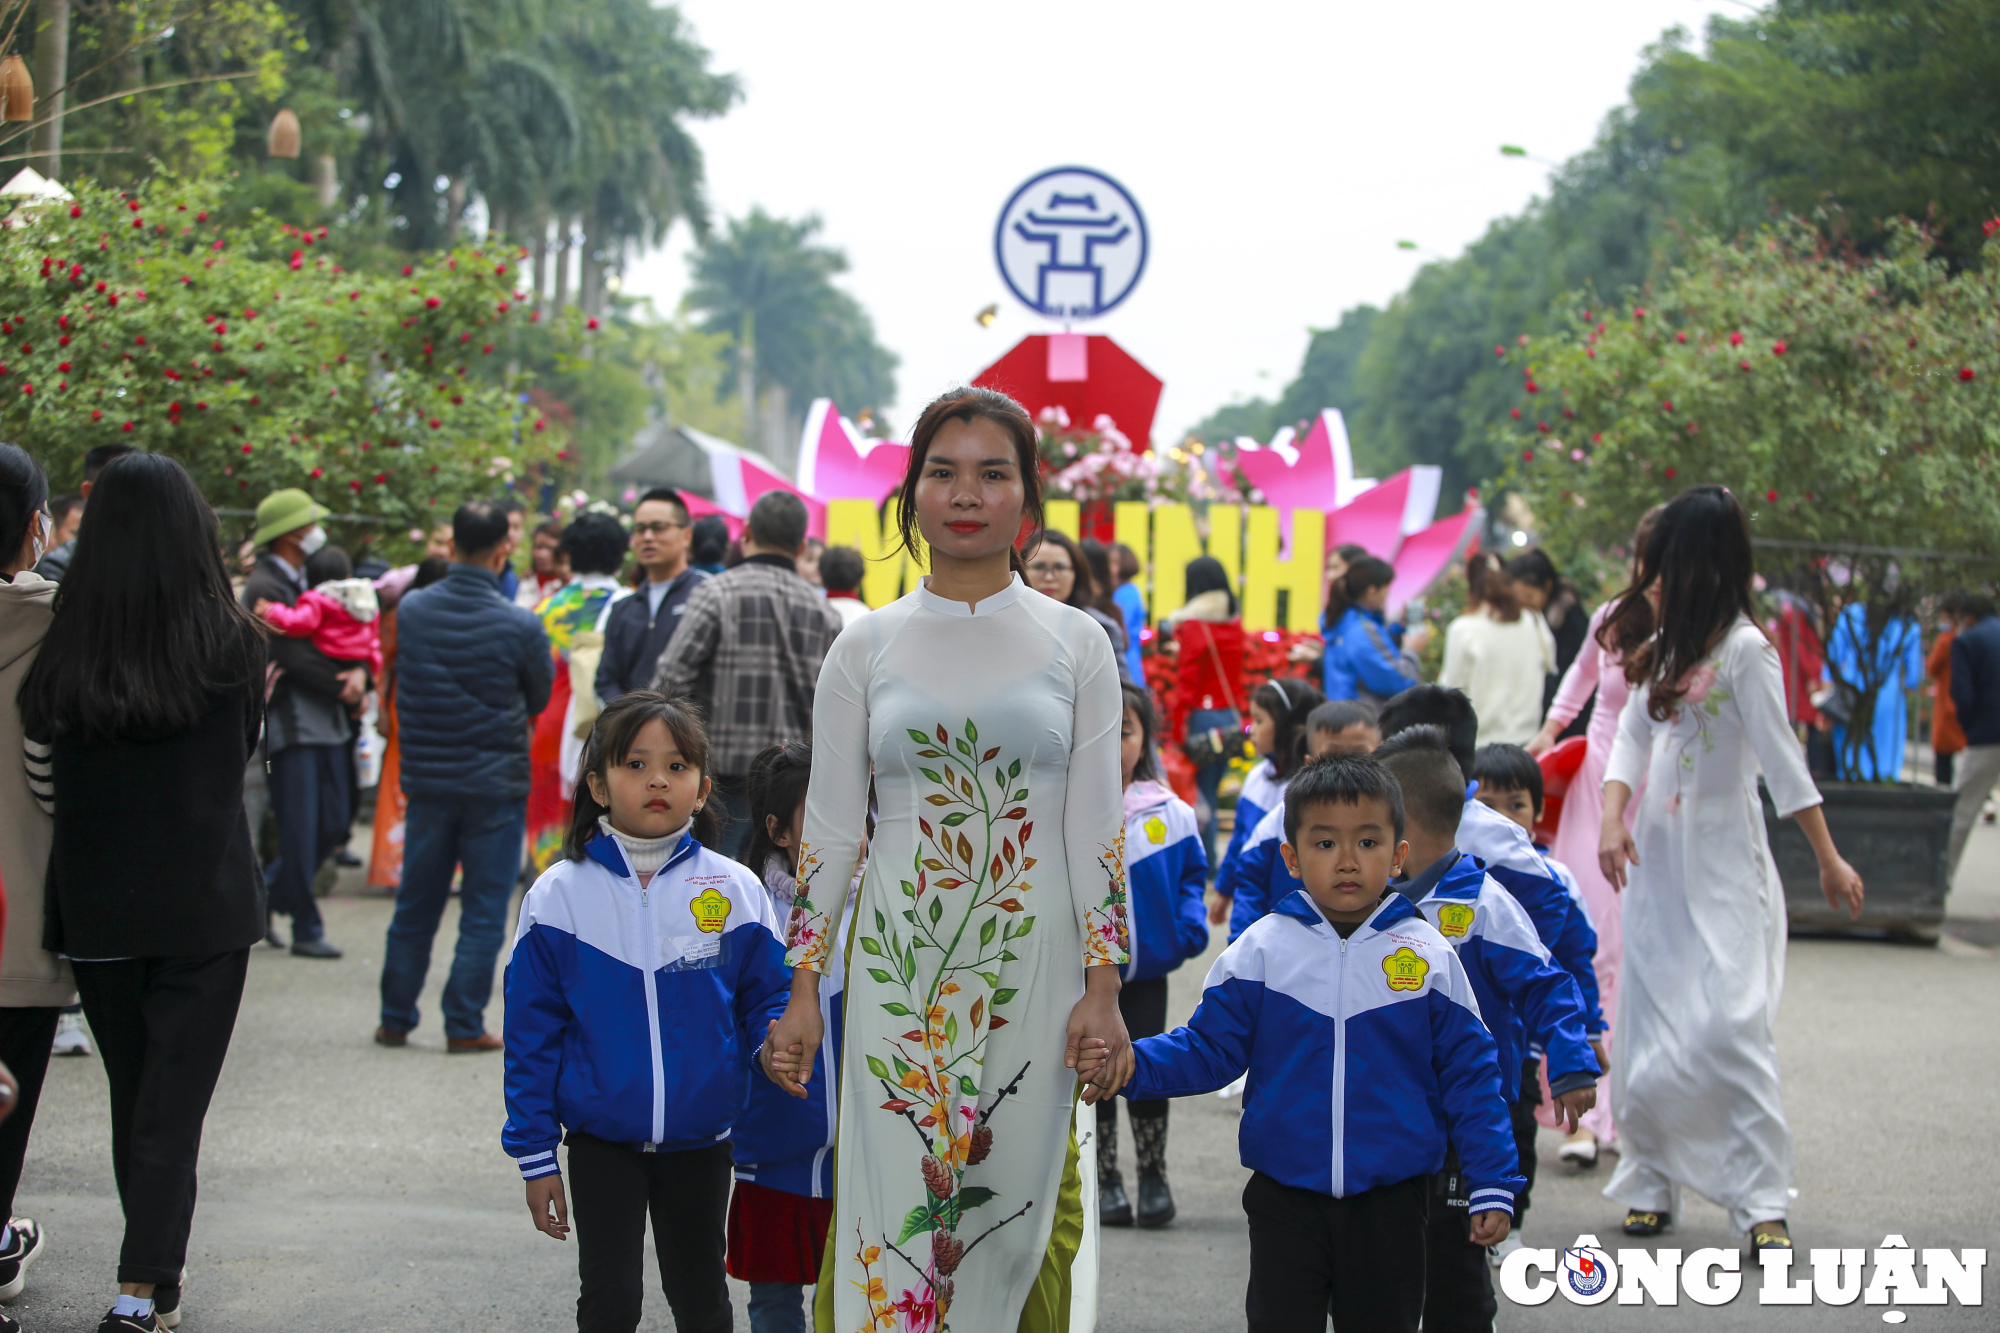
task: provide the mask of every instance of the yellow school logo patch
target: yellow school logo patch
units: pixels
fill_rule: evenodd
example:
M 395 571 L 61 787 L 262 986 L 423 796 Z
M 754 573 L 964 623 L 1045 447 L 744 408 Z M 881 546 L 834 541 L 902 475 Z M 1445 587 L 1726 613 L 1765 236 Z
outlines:
M 1163 845 L 1166 839 L 1166 827 L 1163 820 L 1156 816 L 1148 819 L 1143 826 L 1146 836 L 1153 845 Z
M 1446 937 L 1463 937 L 1467 935 L 1475 918 L 1475 909 L 1471 904 L 1449 903 L 1440 906 L 1438 926 L 1439 932 Z
M 1423 985 L 1429 969 L 1428 962 L 1406 945 L 1383 959 L 1382 966 L 1390 988 L 1396 991 L 1415 991 Z
M 734 905 L 727 896 L 710 887 L 690 901 L 690 910 L 694 916 L 699 930 L 704 933 L 721 933 Z

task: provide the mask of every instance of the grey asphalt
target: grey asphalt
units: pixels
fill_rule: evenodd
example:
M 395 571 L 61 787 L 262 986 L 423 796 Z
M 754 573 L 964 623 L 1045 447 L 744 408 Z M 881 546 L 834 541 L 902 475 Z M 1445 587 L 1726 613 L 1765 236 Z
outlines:
M 205 1138 L 184 1327 L 192 1333 L 268 1333 L 273 1330 L 557 1330 L 574 1327 L 574 1253 L 532 1231 L 514 1169 L 500 1151 L 501 1069 L 497 1056 L 446 1056 L 435 1013 L 456 912 L 441 931 L 422 1026 L 406 1050 L 371 1044 L 387 898 L 363 895 L 350 871 L 326 904 L 330 935 L 349 951 L 341 962 L 310 962 L 260 947 Z M 1799 1199 L 1791 1218 L 1800 1246 L 1869 1247 L 1896 1233 L 1917 1248 L 1986 1246 L 2000 1258 L 2000 1174 L 1995 1151 L 2000 1085 L 2000 829 L 1978 829 L 1950 907 L 1957 924 L 1938 948 L 1869 941 L 1794 939 L 1779 1030 L 1788 1112 L 1797 1139 Z M 1234 1104 L 1204 1096 L 1174 1106 L 1169 1160 L 1181 1217 L 1165 1232 L 1105 1232 L 1099 1326 L 1108 1333 L 1176 1333 L 1240 1327 L 1247 1254 Z M 120 1217 L 109 1166 L 104 1077 L 95 1057 L 54 1061 L 16 1208 L 45 1225 L 50 1243 L 13 1311 L 31 1333 L 92 1330 L 113 1296 Z M 1882 1307 L 1759 1308 L 1753 1279 L 1729 1307 L 1512 1306 L 1502 1303 L 1500 1330 L 1794 1327 L 1832 1330 L 1882 1327 Z M 1524 1233 L 1533 1245 L 1559 1247 L 1593 1233 L 1615 1252 L 1621 1209 L 1598 1195 L 1609 1167 L 1583 1174 L 1557 1163 L 1555 1134 L 1542 1132 L 1541 1177 Z M 2000 1328 L 2000 1293 L 1989 1273 L 1987 1308 L 1915 1307 L 1904 1329 Z M 1690 1199 L 1671 1245 L 1734 1247 L 1715 1207 Z M 1192 1012 L 1207 960 L 1174 974 L 1174 1021 Z M 650 1285 L 645 1329 L 673 1327 L 656 1285 Z M 748 1327 L 736 1286 L 737 1328 Z

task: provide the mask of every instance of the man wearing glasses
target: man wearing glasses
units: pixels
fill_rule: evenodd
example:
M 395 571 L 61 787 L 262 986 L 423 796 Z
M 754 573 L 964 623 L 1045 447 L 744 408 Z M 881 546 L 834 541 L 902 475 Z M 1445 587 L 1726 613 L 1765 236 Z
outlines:
M 597 695 L 606 704 L 626 693 L 650 686 L 657 663 L 677 627 L 689 595 L 710 576 L 690 566 L 688 556 L 691 519 L 683 499 L 673 489 L 662 487 L 647 491 L 637 503 L 631 532 L 633 553 L 647 577 L 634 596 L 614 602 L 605 625 L 605 644 L 595 680 Z

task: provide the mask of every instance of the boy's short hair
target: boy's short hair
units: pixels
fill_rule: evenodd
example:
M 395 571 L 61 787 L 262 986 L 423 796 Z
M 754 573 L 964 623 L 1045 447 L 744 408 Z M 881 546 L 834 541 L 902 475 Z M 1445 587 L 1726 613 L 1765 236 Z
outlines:
M 1482 786 L 1498 790 L 1524 790 L 1530 794 L 1536 815 L 1540 816 L 1544 803 L 1544 778 L 1538 762 L 1521 746 L 1505 743 L 1483 745 L 1476 751 L 1470 777 Z
M 1313 709 L 1307 719 L 1307 735 L 1320 732 L 1337 735 L 1354 726 L 1365 726 L 1379 729 L 1379 719 L 1376 709 L 1369 703 L 1356 699 L 1328 701 Z
M 848 545 L 827 546 L 820 555 L 819 564 L 822 585 L 828 592 L 852 592 L 859 588 L 865 576 L 865 562 L 859 551 Z
M 1379 727 L 1385 740 L 1413 726 L 1428 725 L 1439 727 L 1449 740 L 1451 753 L 1463 772 L 1471 770 L 1479 722 L 1470 698 L 1462 691 L 1434 684 L 1419 684 L 1395 696 L 1382 708 Z
M 1285 796 L 1285 840 L 1294 846 L 1308 806 L 1335 803 L 1357 805 L 1364 799 L 1382 799 L 1389 807 L 1396 840 L 1402 840 L 1405 830 L 1405 814 L 1402 794 L 1395 776 L 1372 756 L 1341 755 L 1306 762 L 1292 777 Z
M 1409 818 L 1427 832 L 1439 835 L 1457 832 L 1465 807 L 1465 780 L 1445 732 L 1437 726 L 1409 727 L 1384 743 L 1374 756 L 1394 776 L 1401 788 Z

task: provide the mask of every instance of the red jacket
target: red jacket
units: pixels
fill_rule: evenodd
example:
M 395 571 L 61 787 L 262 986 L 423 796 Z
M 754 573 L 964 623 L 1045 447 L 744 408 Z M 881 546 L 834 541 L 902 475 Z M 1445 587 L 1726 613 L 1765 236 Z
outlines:
M 1170 699 L 1171 731 L 1175 744 L 1184 739 L 1185 722 L 1190 711 L 1231 708 L 1241 714 L 1248 708 L 1243 669 L 1245 638 L 1240 621 L 1212 622 L 1190 619 L 1180 623 L 1174 635 L 1178 646 L 1178 669 Z M 1218 661 L 1224 674 L 1217 674 Z

